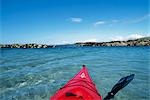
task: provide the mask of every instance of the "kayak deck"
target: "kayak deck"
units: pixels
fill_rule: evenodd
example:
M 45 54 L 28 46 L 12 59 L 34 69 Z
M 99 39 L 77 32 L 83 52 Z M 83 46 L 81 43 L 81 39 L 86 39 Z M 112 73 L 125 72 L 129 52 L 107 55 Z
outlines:
M 83 68 L 70 80 L 61 88 L 49 99 L 52 100 L 102 100 L 102 98 L 100 94 L 98 92 L 94 83 L 89 75 L 87 68 L 84 65 Z

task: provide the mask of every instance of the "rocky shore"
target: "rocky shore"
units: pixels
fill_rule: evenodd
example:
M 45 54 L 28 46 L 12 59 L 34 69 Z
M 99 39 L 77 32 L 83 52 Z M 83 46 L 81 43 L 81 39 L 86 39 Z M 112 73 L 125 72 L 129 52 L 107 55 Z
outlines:
M 33 43 L 31 44 L 0 44 L 0 48 L 25 48 L 23 49 L 30 48 L 47 48 L 62 47 L 72 47 L 76 46 L 74 47 L 79 46 L 150 46 L 150 37 L 147 37 L 143 38 L 133 40 L 121 41 L 102 42 L 80 42 L 70 45 L 54 45 L 38 44 Z
M 118 41 L 104 42 L 82 42 L 74 43 L 78 46 L 150 46 L 150 37 L 144 37 L 146 38 L 142 38 L 133 40 L 122 41 Z
M 34 44 L 0 44 L 0 48 L 25 48 L 23 49 L 28 48 L 51 48 L 56 46 L 52 45 L 40 44 L 36 44 L 32 43 Z

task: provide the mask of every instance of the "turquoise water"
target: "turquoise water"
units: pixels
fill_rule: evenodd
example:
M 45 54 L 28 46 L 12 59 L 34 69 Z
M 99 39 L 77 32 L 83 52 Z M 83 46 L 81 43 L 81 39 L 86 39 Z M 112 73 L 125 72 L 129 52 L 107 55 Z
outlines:
M 150 75 L 149 73 L 150 69 L 149 60 L 150 53 L 149 47 L 56 47 L 58 48 L 38 49 L 1 49 L 0 64 L 0 100 L 49 100 L 49 97 L 53 95 L 56 91 L 58 89 L 62 86 L 71 78 L 81 69 L 83 64 L 87 65 L 90 75 L 95 83 L 100 94 L 104 97 L 118 80 L 122 77 L 131 74 L 135 74 L 135 79 L 126 87 L 122 90 L 115 96 L 114 100 L 148 100 L 150 96 Z

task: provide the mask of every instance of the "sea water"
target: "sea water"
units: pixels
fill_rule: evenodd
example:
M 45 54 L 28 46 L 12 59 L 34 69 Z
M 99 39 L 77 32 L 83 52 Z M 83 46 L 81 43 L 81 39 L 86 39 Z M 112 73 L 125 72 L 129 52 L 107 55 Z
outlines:
M 106 96 L 113 86 L 119 79 L 123 77 L 131 74 L 135 74 L 134 80 L 127 86 L 123 89 L 118 92 L 113 100 L 149 100 L 150 96 L 150 54 L 150 47 L 55 47 L 57 48 L 35 49 L 0 49 L 0 100 L 49 100 L 50 97 L 71 78 L 81 69 L 83 64 L 87 66 L 89 73 L 91 77 L 95 83 L 98 90 L 100 94 L 104 97 Z

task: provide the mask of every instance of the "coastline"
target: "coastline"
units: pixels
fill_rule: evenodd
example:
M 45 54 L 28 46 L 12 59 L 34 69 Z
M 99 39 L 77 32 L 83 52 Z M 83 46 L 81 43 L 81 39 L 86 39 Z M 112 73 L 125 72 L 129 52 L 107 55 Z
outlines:
M 102 42 L 79 42 L 72 44 L 66 44 L 65 46 L 68 46 L 73 45 L 78 47 L 87 46 L 150 46 L 150 37 L 145 37 L 143 38 L 135 39 L 135 40 L 119 41 Z M 23 49 L 30 48 L 49 48 L 60 47 L 61 45 L 53 45 L 41 44 L 31 43 L 29 44 L 0 44 L 0 48 L 25 48 Z M 63 46 L 65 45 L 62 45 Z
M 24 48 L 22 49 L 31 48 L 51 48 L 55 46 L 53 45 L 39 44 L 33 43 L 29 43 L 31 44 L 0 44 L 0 48 Z
M 103 42 L 79 42 L 75 44 L 78 46 L 150 46 L 150 37 L 144 37 L 146 38 L 141 38 L 133 40 L 121 41 L 117 41 Z

